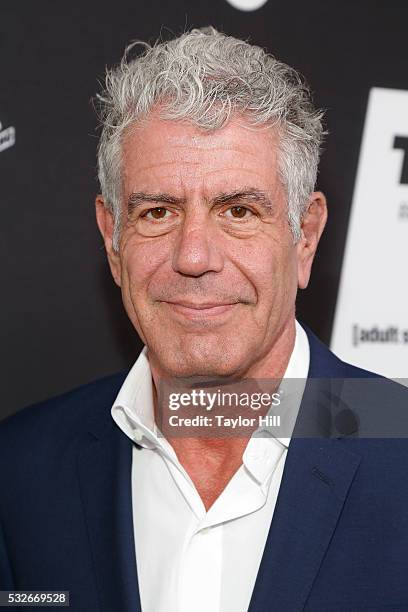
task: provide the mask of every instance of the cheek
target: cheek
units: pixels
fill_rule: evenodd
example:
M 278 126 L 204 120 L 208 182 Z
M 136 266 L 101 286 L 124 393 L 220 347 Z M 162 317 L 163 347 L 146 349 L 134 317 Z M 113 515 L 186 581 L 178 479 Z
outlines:
M 297 263 L 294 249 L 292 244 L 275 246 L 277 248 L 271 248 L 269 236 L 269 241 L 263 241 L 257 244 L 236 252 L 232 254 L 237 265 L 256 289 L 259 311 L 268 312 L 272 309 L 282 309 L 287 304 L 294 302 L 297 286 Z
M 149 283 L 154 276 L 157 270 L 161 268 L 168 257 L 162 248 L 153 241 L 129 241 L 124 250 L 122 256 L 124 276 L 123 283 L 131 297 L 134 303 L 146 300 Z

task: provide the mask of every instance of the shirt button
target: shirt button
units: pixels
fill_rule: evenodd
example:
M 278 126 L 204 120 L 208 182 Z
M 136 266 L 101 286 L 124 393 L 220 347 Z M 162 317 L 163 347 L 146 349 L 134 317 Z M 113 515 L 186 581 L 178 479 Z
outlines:
M 206 527 L 208 528 L 203 528 L 200 532 L 200 534 L 205 535 L 209 533 L 211 529 L 210 527 Z
M 143 434 L 142 432 L 138 430 L 134 430 L 134 439 L 136 442 L 140 442 L 143 438 Z

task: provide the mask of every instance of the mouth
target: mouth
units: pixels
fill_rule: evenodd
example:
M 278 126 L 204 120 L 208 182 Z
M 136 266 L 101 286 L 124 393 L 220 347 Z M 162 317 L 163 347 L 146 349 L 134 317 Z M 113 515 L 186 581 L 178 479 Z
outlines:
M 230 313 L 233 309 L 240 304 L 236 302 L 212 302 L 196 303 L 184 301 L 179 301 L 177 302 L 164 302 L 173 312 L 189 319 L 201 320 L 216 317 Z

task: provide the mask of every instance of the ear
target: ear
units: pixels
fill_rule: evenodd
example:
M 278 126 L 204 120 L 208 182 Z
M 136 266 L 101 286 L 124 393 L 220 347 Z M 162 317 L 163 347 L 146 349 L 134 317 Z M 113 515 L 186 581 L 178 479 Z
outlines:
M 322 192 L 315 192 L 310 196 L 308 207 L 301 224 L 301 237 L 296 245 L 298 265 L 298 286 L 302 289 L 306 288 L 309 282 L 312 265 L 319 241 L 327 221 L 327 209 L 326 198 Z
M 97 223 L 103 239 L 111 272 L 114 279 L 117 285 L 121 287 L 121 262 L 119 254 L 113 249 L 112 239 L 113 237 L 114 221 L 112 212 L 105 206 L 105 202 L 102 195 L 98 195 L 95 200 L 96 216 Z

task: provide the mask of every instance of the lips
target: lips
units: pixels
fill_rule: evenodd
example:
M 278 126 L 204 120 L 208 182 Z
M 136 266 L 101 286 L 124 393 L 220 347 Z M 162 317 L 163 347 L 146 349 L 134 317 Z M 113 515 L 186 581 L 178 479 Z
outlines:
M 182 301 L 176 302 L 164 302 L 170 307 L 172 311 L 191 319 L 200 319 L 219 316 L 229 312 L 238 305 L 237 301 L 233 303 L 229 302 L 205 302 L 201 303 Z
M 176 301 L 174 302 L 168 302 L 169 304 L 191 309 L 196 310 L 205 310 L 214 308 L 218 308 L 224 306 L 231 306 L 237 302 L 214 302 L 196 303 L 184 301 Z

